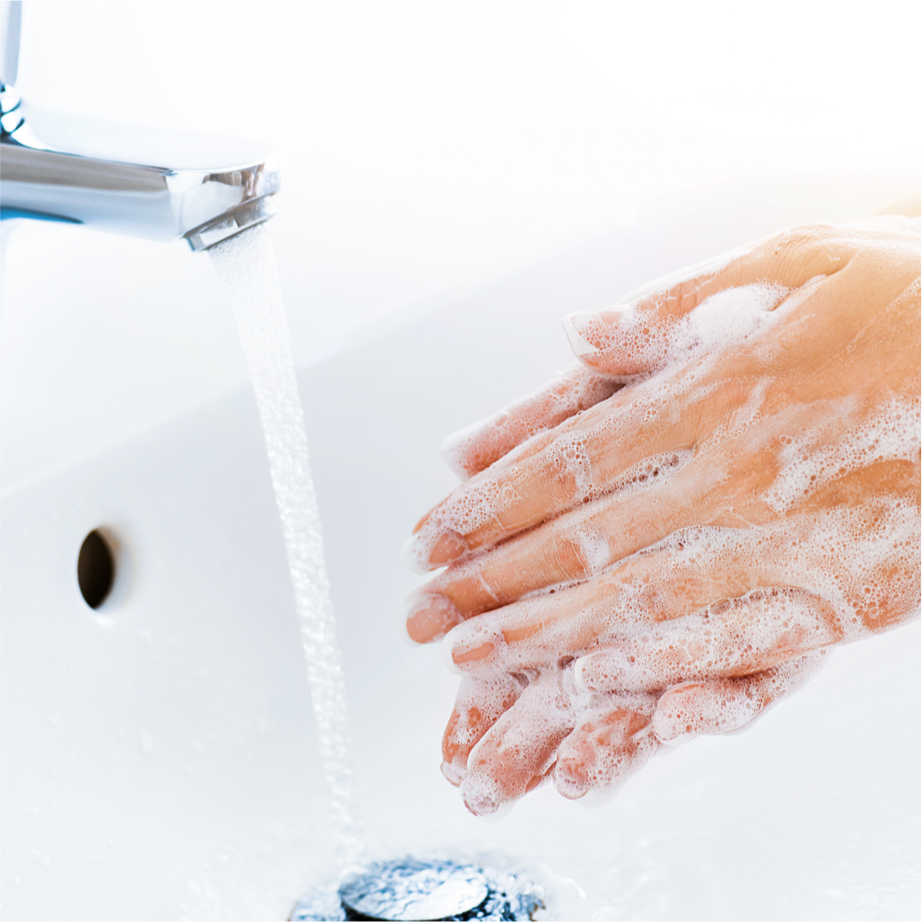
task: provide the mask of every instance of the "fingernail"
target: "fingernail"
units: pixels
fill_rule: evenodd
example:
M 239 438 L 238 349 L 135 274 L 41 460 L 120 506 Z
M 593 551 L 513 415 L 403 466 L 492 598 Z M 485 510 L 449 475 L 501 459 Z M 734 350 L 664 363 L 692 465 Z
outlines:
M 461 665 L 482 660 L 489 656 L 495 650 L 495 645 L 491 642 L 487 641 L 475 647 L 469 648 L 463 644 L 453 647 L 451 651 L 451 655 L 453 662 L 457 665 Z
M 603 652 L 586 655 L 577 660 L 573 668 L 573 675 L 576 686 L 583 692 L 610 692 L 618 689 L 627 690 L 633 688 L 631 680 L 633 671 L 624 652 L 616 647 L 610 647 Z
M 439 594 L 413 598 L 415 608 L 406 619 L 406 630 L 410 638 L 417 643 L 424 644 L 444 636 L 452 628 L 461 623 L 463 619 L 457 608 L 444 596 Z
M 596 668 L 593 661 L 598 659 L 598 654 L 591 654 L 577 659 L 572 668 L 573 679 L 578 689 L 583 692 L 592 692 L 596 690 L 594 683 L 596 678 Z
M 460 766 L 444 760 L 441 764 L 441 771 L 443 775 L 453 786 L 458 787 L 462 784 L 466 775 L 466 769 Z
M 500 806 L 502 800 L 497 786 L 483 777 L 468 775 L 461 784 L 461 793 L 462 799 L 467 809 L 476 816 L 488 816 L 496 813 Z
M 539 787 L 544 780 L 544 775 L 536 775 L 527 783 L 525 789 L 525 793 L 529 793 Z
M 638 744 L 653 733 L 653 728 L 651 723 L 648 723 L 628 737 L 626 744 L 634 745 Z
M 680 743 L 690 739 L 697 735 L 691 715 L 693 711 L 690 701 L 686 700 L 693 697 L 696 691 L 702 687 L 699 683 L 686 683 L 664 693 L 658 703 L 650 725 L 657 739 L 662 743 L 667 745 Z
M 443 531 L 433 545 L 433 529 L 425 529 L 410 537 L 403 546 L 403 558 L 408 567 L 422 574 L 444 565 L 461 556 L 469 549 L 467 543 L 461 535 L 453 531 Z
M 555 770 L 554 779 L 555 787 L 562 796 L 568 799 L 575 800 L 584 796 L 589 791 L 589 783 L 588 778 L 584 772 L 580 771 L 577 763 L 567 761 L 563 762 L 559 761 Z
M 564 317 L 562 322 L 566 334 L 575 355 L 581 357 L 589 355 L 598 354 L 600 350 L 587 339 L 584 334 L 592 323 L 599 318 L 596 313 L 575 313 Z
M 429 554 L 428 560 L 431 565 L 440 566 L 458 558 L 469 549 L 466 541 L 459 533 L 449 530 L 441 535 Z

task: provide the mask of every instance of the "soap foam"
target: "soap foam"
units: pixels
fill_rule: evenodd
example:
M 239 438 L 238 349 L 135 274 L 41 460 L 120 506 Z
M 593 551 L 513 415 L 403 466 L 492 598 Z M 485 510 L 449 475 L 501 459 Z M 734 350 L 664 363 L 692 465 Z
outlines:
M 653 754 L 658 745 L 648 726 L 657 701 L 654 695 L 629 693 L 602 696 L 581 691 L 573 680 L 572 659 L 552 669 L 518 677 L 527 685 L 515 705 L 514 719 L 503 718 L 472 748 L 464 768 L 451 768 L 452 776 L 461 780 L 461 791 L 468 808 L 479 815 L 503 815 L 538 777 L 550 778 L 559 754 L 558 746 L 577 729 L 597 721 L 603 738 L 613 744 L 592 752 L 592 745 L 569 755 L 583 764 L 591 797 L 622 783 Z M 482 733 L 481 713 L 486 707 L 494 713 L 504 710 L 501 689 L 497 687 L 495 700 L 486 701 L 481 687 L 468 680 L 462 682 L 456 710 L 469 710 L 472 689 L 476 689 L 474 731 Z M 496 766 L 504 766 L 506 770 L 496 773 Z M 562 790 L 567 791 L 566 780 L 562 781 Z M 569 796 L 577 796 L 570 785 Z
M 702 734 L 723 734 L 739 731 L 764 715 L 781 700 L 800 689 L 821 668 L 827 656 L 827 649 L 791 660 L 769 670 L 738 678 L 715 680 L 702 684 L 693 682 L 683 683 L 672 688 L 659 701 L 652 722 L 652 728 L 661 743 L 674 744 Z
M 443 534 L 469 535 L 495 518 L 498 510 L 524 498 L 518 487 L 525 479 L 526 463 L 519 464 L 525 451 L 539 451 L 538 463 L 546 470 L 549 482 L 565 482 L 573 503 L 588 502 L 621 487 L 616 484 L 600 484 L 592 468 L 590 443 L 615 445 L 626 443 L 636 428 L 645 426 L 664 414 L 678 413 L 674 388 L 637 390 L 628 411 L 610 413 L 593 425 L 584 425 L 580 417 L 562 425 L 556 438 L 541 450 L 527 440 L 508 453 L 499 472 L 489 468 L 474 477 L 433 512 L 420 531 L 405 547 L 407 562 L 417 570 L 428 571 L 430 553 Z M 642 356 L 644 364 L 652 370 L 710 353 L 746 339 L 771 321 L 772 311 L 790 291 L 772 283 L 756 283 L 717 292 L 680 320 L 659 321 L 631 306 L 622 309 L 619 325 L 595 324 L 599 330 L 612 329 L 609 350 L 623 351 L 625 358 Z M 500 428 L 508 424 L 511 415 L 505 412 L 448 440 L 445 449 L 452 465 L 463 472 L 468 451 L 489 425 Z M 585 394 L 575 396 L 564 391 L 561 399 L 569 407 L 586 398 Z M 588 379 L 585 386 L 592 389 L 614 385 Z M 523 400 L 525 406 L 541 403 L 533 397 Z
M 683 449 L 637 459 L 616 477 L 603 478 L 591 463 L 594 455 L 604 457 L 610 446 L 622 446 L 625 455 L 637 449 L 637 430 L 675 412 L 675 402 L 672 388 L 652 389 L 633 392 L 630 405 L 593 415 L 591 411 L 562 425 L 555 438 L 520 446 L 500 464 L 475 475 L 432 511 L 418 532 L 404 546 L 405 559 L 410 566 L 422 572 L 430 571 L 429 556 L 444 535 L 457 535 L 459 540 L 491 523 L 499 525 L 489 544 L 506 536 L 506 530 L 500 520 L 500 512 L 517 505 L 521 508 L 530 497 L 540 497 L 535 488 L 536 479 L 543 483 L 550 498 L 557 507 L 580 506 L 616 492 L 632 492 L 664 483 L 691 457 L 692 451 Z
M 741 726 L 783 693 L 798 686 L 787 662 L 837 642 L 856 640 L 905 620 L 918 610 L 919 513 L 914 504 L 895 495 L 871 498 L 857 508 L 835 508 L 820 514 L 795 516 L 755 528 L 697 527 L 685 529 L 607 569 L 594 583 L 579 583 L 565 593 L 534 595 L 496 613 L 487 613 L 461 625 L 446 639 L 446 648 L 461 638 L 469 648 L 489 641 L 496 648 L 483 666 L 485 676 L 498 669 L 516 672 L 532 684 L 556 681 L 556 696 L 547 714 L 532 710 L 521 715 L 528 732 L 542 733 L 557 723 L 561 708 L 572 709 L 574 722 L 606 701 L 606 695 L 592 694 L 574 681 L 573 657 L 562 653 L 608 652 L 612 687 L 654 692 L 684 681 L 742 674 L 773 666 L 780 670 L 757 707 L 745 700 L 713 699 L 710 705 L 725 708 L 724 718 L 709 712 L 698 717 L 721 732 Z M 732 599 L 716 583 L 707 605 L 682 609 L 682 588 L 709 573 L 734 574 L 754 588 Z M 503 631 L 514 623 L 542 625 L 542 631 L 508 643 Z M 643 654 L 633 662 L 615 652 L 619 645 L 641 642 Z M 569 610 L 561 617 L 561 604 Z
M 501 457 L 509 457 L 510 453 L 536 435 L 554 428 L 565 420 L 597 404 L 610 396 L 621 386 L 606 376 L 591 372 L 580 363 L 575 363 L 561 373 L 555 374 L 552 381 L 519 399 L 494 415 L 456 432 L 446 438 L 442 446 L 443 457 L 450 468 L 463 480 Z
M 529 681 L 524 677 L 505 674 L 494 674 L 481 678 L 463 677 L 459 686 L 454 709 L 444 735 L 442 747 L 444 759 L 441 772 L 455 785 L 460 785 L 466 775 L 468 755 L 485 733 L 518 698 Z
M 841 426 L 841 418 L 854 408 L 845 406 L 825 425 L 820 425 L 806 436 L 802 434 L 795 440 L 789 436 L 782 439 L 785 444 L 781 451 L 781 469 L 774 483 L 763 499 L 778 512 L 784 512 L 803 498 L 834 479 L 879 462 L 899 460 L 917 461 L 920 449 L 920 400 L 911 398 L 892 398 L 868 420 L 848 432 L 834 444 L 820 445 L 831 429 Z
M 516 703 L 514 719 L 502 719 L 475 745 L 468 758 L 466 775 L 461 785 L 462 796 L 469 809 L 479 815 L 495 815 L 509 809 L 536 777 L 546 775 L 554 765 L 558 745 L 574 729 L 580 709 L 588 706 L 590 696 L 565 689 L 566 671 L 557 669 L 534 675 Z M 497 765 L 505 768 L 500 773 L 494 770 Z
M 657 691 L 690 679 L 697 680 L 746 674 L 773 666 L 805 651 L 831 644 L 842 638 L 837 626 L 828 619 L 824 605 L 801 590 L 773 588 L 755 590 L 737 598 L 723 600 L 675 622 L 662 623 L 647 631 L 638 646 L 612 647 L 599 656 L 581 660 L 577 668 L 577 681 L 589 688 L 621 688 L 640 691 Z
M 607 696 L 579 714 L 575 731 L 561 745 L 555 770 L 555 785 L 562 795 L 569 798 L 579 798 L 582 805 L 596 807 L 608 802 L 617 789 L 655 754 L 659 744 L 650 727 L 650 720 L 656 708 L 656 696 L 619 694 Z
M 773 321 L 772 312 L 792 290 L 774 283 L 758 282 L 747 285 L 724 289 L 708 297 L 700 304 L 678 319 L 670 315 L 659 317 L 651 311 L 649 302 L 636 302 L 616 309 L 618 316 L 617 323 L 606 323 L 597 314 L 591 322 L 593 338 L 614 367 L 640 366 L 645 370 L 638 376 L 627 376 L 625 380 L 632 381 L 663 369 L 717 350 L 722 350 L 744 341 Z
M 644 652 L 636 663 L 622 663 L 621 681 L 637 688 L 662 687 L 682 680 L 718 674 L 730 675 L 756 658 L 768 666 L 774 657 L 816 649 L 833 642 L 858 640 L 874 631 L 890 628 L 918 613 L 919 511 L 912 503 L 893 495 L 870 499 L 856 509 L 842 508 L 786 519 L 772 525 L 753 529 L 699 528 L 685 530 L 634 557 L 655 556 L 656 574 L 627 581 L 612 601 L 608 619 L 612 629 L 598 637 L 598 645 L 642 641 Z M 718 600 L 706 609 L 682 611 L 680 590 L 701 573 L 735 574 L 759 587 L 738 598 Z M 742 624 L 745 630 L 731 643 L 709 647 L 724 626 Z M 650 628 L 650 617 L 661 623 Z

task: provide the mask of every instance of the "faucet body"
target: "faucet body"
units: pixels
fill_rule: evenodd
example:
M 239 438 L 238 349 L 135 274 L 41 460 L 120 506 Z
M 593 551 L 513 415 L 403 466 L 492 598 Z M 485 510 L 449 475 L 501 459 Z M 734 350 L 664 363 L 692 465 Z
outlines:
M 204 250 L 247 227 L 270 218 L 276 211 L 274 196 L 280 185 L 280 171 L 272 149 L 262 143 L 202 134 L 149 129 L 58 113 L 22 102 L 14 86 L 21 12 L 17 4 L 7 3 L 4 49 L 16 48 L 12 74 L 0 74 L 0 209 L 3 217 L 32 217 L 68 221 L 127 235 L 164 240 L 186 238 L 193 250 Z

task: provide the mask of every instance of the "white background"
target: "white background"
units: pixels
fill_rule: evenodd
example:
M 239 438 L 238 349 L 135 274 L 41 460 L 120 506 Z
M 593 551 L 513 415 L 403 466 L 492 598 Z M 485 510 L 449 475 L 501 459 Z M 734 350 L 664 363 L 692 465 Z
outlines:
M 879 207 L 920 183 L 919 4 L 522 2 L 406 3 L 57 2 L 26 0 L 18 85 L 26 100 L 52 108 L 126 123 L 266 138 L 280 151 L 283 181 L 279 215 L 272 222 L 296 359 L 302 365 L 397 312 L 463 311 L 464 294 L 615 234 L 594 263 L 585 261 L 524 334 L 560 341 L 559 365 L 569 359 L 556 319 L 572 310 L 602 307 L 654 274 L 742 242 L 720 228 L 750 226 L 761 234 L 793 219 L 845 219 Z M 246 383 L 247 375 L 225 298 L 207 257 L 192 257 L 183 243 L 158 244 L 41 222 L 10 221 L 0 341 L 3 489 L 38 475 L 111 440 Z M 472 419 L 536 383 L 529 379 L 470 408 Z M 609 287 L 581 288 L 575 273 L 610 275 Z M 815 191 L 817 204 L 806 209 L 797 203 Z
M 296 198 L 305 255 L 325 276 L 323 311 L 374 312 L 421 297 L 615 220 L 629 222 L 649 197 L 714 178 L 791 168 L 830 173 L 917 170 L 922 159 L 919 53 L 920 4 L 914 2 L 836 3 L 417 2 L 151 3 L 27 2 L 20 86 L 30 100 L 64 110 L 162 126 L 266 137 L 282 152 L 285 195 Z

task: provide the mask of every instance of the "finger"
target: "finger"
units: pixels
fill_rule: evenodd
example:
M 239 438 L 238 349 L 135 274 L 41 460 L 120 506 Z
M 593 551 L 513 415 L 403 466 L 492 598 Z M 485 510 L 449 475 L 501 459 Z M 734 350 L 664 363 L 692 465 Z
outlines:
M 563 666 L 593 645 L 621 640 L 643 628 L 652 629 L 655 625 L 652 615 L 632 603 L 638 589 L 661 564 L 658 555 L 634 559 L 592 581 L 561 591 L 529 598 L 465 621 L 448 633 L 443 648 L 450 666 L 460 673 L 485 676 L 495 672 L 525 672 Z
M 830 227 L 804 227 L 757 242 L 751 246 L 655 282 L 614 310 L 573 314 L 564 319 L 564 327 L 576 355 L 590 368 L 615 376 L 630 376 L 656 370 L 696 353 L 747 337 L 787 296 L 803 296 L 802 288 L 815 286 L 844 267 L 848 260 L 841 255 L 856 251 L 848 242 L 849 231 Z
M 623 487 L 615 494 L 569 512 L 538 527 L 512 541 L 501 544 L 469 560 L 453 564 L 431 582 L 411 594 L 406 601 L 408 635 L 421 644 L 439 638 L 464 619 L 510 604 L 530 593 L 565 584 L 583 581 L 638 551 L 654 545 L 681 528 L 709 516 L 714 497 L 697 495 L 683 484 L 679 473 L 688 455 L 673 453 L 648 460 L 623 479 Z
M 608 398 L 622 386 L 608 377 L 592 371 L 580 363 L 574 363 L 550 382 L 491 416 L 449 436 L 442 445 L 443 456 L 451 469 L 464 479 L 484 470 L 536 434 L 553 428 L 569 418 Z
M 595 794 L 611 793 L 649 760 L 660 746 L 650 727 L 650 707 L 643 707 L 639 710 L 631 709 L 620 703 L 601 707 L 582 717 L 580 723 L 559 746 L 554 773 L 555 787 L 561 795 L 569 799 L 581 799 L 591 792 Z
M 461 623 L 464 617 L 449 595 L 439 591 L 435 586 L 427 585 L 415 590 L 409 595 L 405 603 L 407 613 L 406 628 L 408 637 L 418 644 L 428 643 L 443 637 L 454 627 Z
M 673 451 L 692 451 L 703 442 L 723 445 L 724 454 L 750 423 L 736 418 L 750 411 L 746 397 L 764 403 L 770 398 L 763 392 L 748 393 L 754 379 L 762 380 L 767 353 L 728 345 L 738 334 L 725 338 L 726 309 L 704 310 L 696 310 L 694 348 L 723 344 L 699 370 L 698 379 L 681 362 L 667 379 L 656 378 L 614 394 L 610 399 L 561 424 L 555 430 L 533 437 L 510 457 L 475 476 L 420 522 L 407 550 L 411 561 L 424 570 L 436 568 L 522 532 L 579 505 L 610 493 L 627 472 L 646 458 Z M 788 281 L 803 285 L 784 302 L 796 306 L 806 301 L 818 307 L 843 296 L 839 280 L 848 274 L 850 240 L 822 240 L 823 230 L 792 233 L 762 247 L 757 254 L 734 261 L 758 276 L 763 269 L 769 278 L 751 282 L 760 289 L 752 296 L 759 305 L 767 284 L 771 304 Z M 861 318 L 851 317 L 841 335 L 847 339 L 857 334 L 852 328 Z M 696 304 L 707 285 L 688 296 L 688 303 Z M 732 437 L 721 426 L 732 417 L 735 428 Z M 714 285 L 727 285 L 723 271 L 716 273 Z M 772 316 L 770 310 L 749 311 L 755 317 Z M 784 339 L 776 334 L 775 347 L 784 348 Z M 834 233 L 847 238 L 848 230 L 836 229 Z M 827 279 L 805 284 L 826 274 Z M 827 277 L 839 272 L 838 280 Z
M 461 785 L 461 793 L 465 804 L 472 813 L 481 816 L 495 814 L 529 791 L 540 785 L 552 768 L 559 743 L 572 731 L 576 718 L 568 696 L 562 693 L 556 676 L 543 676 L 527 687 L 512 707 L 505 712 L 474 748 L 468 758 L 467 773 Z
M 765 527 L 752 529 L 701 527 L 681 529 L 656 545 L 595 574 L 592 579 L 530 597 L 463 621 L 451 631 L 444 645 L 451 664 L 460 672 L 482 674 L 494 670 L 511 672 L 554 666 L 560 657 L 584 655 L 591 647 L 634 641 L 671 642 L 677 628 L 665 627 L 692 614 L 707 621 L 706 634 L 712 634 L 715 626 L 739 597 L 756 598 L 750 591 L 763 589 L 770 594 L 789 577 L 789 554 L 793 541 L 801 547 L 799 563 L 809 568 L 816 556 L 803 534 L 811 527 L 807 516 Z
M 518 452 L 471 478 L 422 520 L 405 548 L 409 563 L 424 571 L 440 567 L 476 551 L 486 549 L 525 530 L 628 485 L 661 457 L 690 456 L 696 442 L 698 429 L 704 416 L 719 415 L 725 405 L 738 398 L 738 387 L 692 392 L 684 396 L 685 412 L 675 414 L 675 395 L 664 395 L 643 384 L 629 393 L 623 392 L 525 443 Z M 643 429 L 643 439 L 635 437 Z
M 689 682 L 667 690 L 658 701 L 651 725 L 658 740 L 664 743 L 672 743 L 704 734 L 721 734 L 735 731 L 754 721 L 782 699 L 798 690 L 818 671 L 825 659 L 826 651 L 821 650 L 758 673 L 737 678 L 715 679 L 702 682 Z
M 573 678 L 582 690 L 597 692 L 624 690 L 658 690 L 685 682 L 739 676 L 768 669 L 780 663 L 836 642 L 842 638 L 842 630 L 830 606 L 815 596 L 802 590 L 774 588 L 753 591 L 740 598 L 723 600 L 708 609 L 667 624 L 660 624 L 636 639 L 609 645 L 576 661 Z
M 454 707 L 443 736 L 442 747 L 443 760 L 441 768 L 443 774 L 454 786 L 459 786 L 466 775 L 468 758 L 471 751 L 494 724 L 515 702 L 521 694 L 523 685 L 512 676 L 503 673 L 481 678 L 464 677 L 461 682 Z
M 798 570 L 838 583 L 847 603 L 862 613 L 864 624 L 878 630 L 889 616 L 880 613 L 905 610 L 918 585 L 900 583 L 867 567 L 875 553 L 863 541 L 876 542 L 876 531 L 868 529 L 866 513 L 870 496 L 918 494 L 918 465 L 895 460 L 841 473 L 842 446 L 834 443 L 807 464 L 797 463 L 777 477 L 773 465 L 762 467 L 742 450 L 723 469 L 703 452 L 689 461 L 677 454 L 650 461 L 623 489 L 565 514 L 469 560 L 453 564 L 409 600 L 408 631 L 419 643 L 443 635 L 462 620 L 507 605 L 529 594 L 589 579 L 629 556 L 687 531 L 695 521 L 734 524 L 737 517 L 746 523 L 776 517 L 778 509 L 787 510 L 787 519 L 753 529 L 724 529 L 725 540 L 702 558 L 696 549 L 695 567 L 703 575 L 714 569 L 728 572 L 731 565 L 753 576 L 729 597 L 759 586 L 790 584 L 791 547 L 797 546 Z M 917 512 L 885 503 L 881 526 L 911 532 Z M 829 532 L 856 538 L 853 555 L 830 555 L 825 547 Z M 894 431 L 912 434 L 919 428 L 912 416 L 893 418 Z M 905 588 L 907 603 L 894 606 L 878 595 L 876 587 L 885 587 L 890 597 Z M 743 497 L 727 495 L 727 481 L 742 487 Z M 859 497 L 863 497 L 861 507 L 845 511 Z M 694 582 L 695 572 L 686 572 L 685 579 Z M 915 447 L 907 445 L 903 450 L 910 456 Z M 717 482 L 708 489 L 708 476 Z M 830 518 L 829 508 L 840 510 Z

